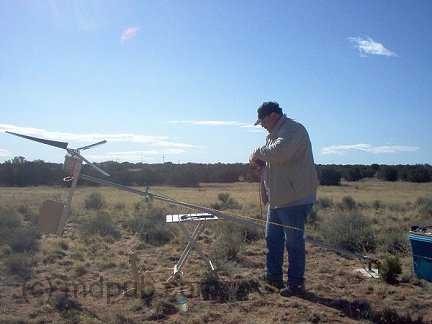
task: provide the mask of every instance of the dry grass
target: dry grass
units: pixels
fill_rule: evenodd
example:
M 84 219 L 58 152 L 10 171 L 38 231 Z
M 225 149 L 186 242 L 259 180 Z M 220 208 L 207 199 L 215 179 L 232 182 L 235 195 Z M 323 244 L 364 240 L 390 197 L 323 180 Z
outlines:
M 320 186 L 318 194 L 321 197 L 326 197 L 331 198 L 335 201 L 341 201 L 344 196 L 350 195 L 358 202 L 371 203 L 376 200 L 382 201 L 388 204 L 398 204 L 409 202 L 414 203 L 418 198 L 430 195 L 432 191 L 432 183 L 424 183 L 420 184 L 405 182 L 386 182 L 370 179 L 354 182 L 342 182 L 342 186 Z
M 320 186 L 318 192 L 318 196 L 330 198 L 335 202 L 342 201 L 344 196 L 352 196 L 356 201 L 371 204 L 377 200 L 389 204 L 400 204 L 408 202 L 414 203 L 419 198 L 432 195 L 432 183 L 386 182 L 369 179 L 364 181 L 354 182 L 343 182 L 341 186 Z M 160 186 L 151 187 L 151 191 L 164 194 L 176 199 L 208 206 L 216 201 L 219 193 L 227 192 L 235 199 L 243 204 L 259 204 L 258 197 L 258 183 L 245 183 L 223 184 L 216 183 L 214 184 L 203 184 L 198 188 L 158 187 Z M 67 190 L 67 188 L 40 187 L 31 188 L 0 188 L 0 206 L 8 205 L 12 207 L 23 205 L 38 208 L 41 201 L 48 199 L 60 199 Z M 101 193 L 110 206 L 123 205 L 130 206 L 142 199 L 138 196 L 106 187 L 99 188 L 91 187 L 78 188 L 74 197 L 73 208 L 83 208 L 86 197 L 96 190 Z M 137 189 L 145 190 L 144 186 Z
M 139 322 L 160 319 L 176 322 L 254 322 L 258 323 L 279 322 L 341 322 L 348 323 L 367 318 L 355 309 L 371 305 L 375 316 L 399 316 L 385 309 L 390 306 L 402 315 L 409 314 L 414 318 L 421 314 L 425 320 L 432 321 L 432 284 L 417 279 L 411 275 L 411 259 L 404 250 L 401 239 L 411 223 L 423 219 L 415 205 L 418 198 L 431 196 L 432 184 L 394 183 L 370 180 L 344 184 L 338 187 L 320 187 L 318 194 L 323 204 L 317 206 L 317 224 L 347 211 L 343 197 L 350 196 L 355 203 L 354 210 L 361 212 L 370 223 L 377 236 L 378 244 L 377 255 L 384 255 L 390 249 L 401 249 L 402 279 L 396 286 L 378 281 L 362 280 L 351 271 L 362 266 L 357 260 L 346 259 L 324 249 L 309 245 L 306 278 L 310 294 L 304 298 L 284 298 L 260 285 L 246 296 L 226 298 L 223 303 L 203 300 L 199 284 L 205 276 L 206 268 L 202 260 L 194 252 L 185 267 L 184 281 L 165 283 L 184 246 L 185 239 L 178 232 L 168 244 L 160 246 L 150 245 L 130 230 L 129 223 L 143 198 L 111 188 L 78 188 L 73 203 L 74 214 L 66 229 L 63 240 L 50 235 L 42 240 L 40 251 L 32 255 L 32 282 L 43 282 L 48 289 L 47 280 L 60 291 L 66 283 L 97 284 L 102 276 L 105 282 L 122 283 L 132 279 L 129 251 L 135 249 L 146 282 L 152 282 L 152 295 L 150 299 L 135 299 L 131 297 L 122 297 L 113 290 L 109 296 L 96 297 L 79 295 L 74 300 L 82 306 L 71 310 L 58 308 L 54 300 L 49 303 L 46 295 L 22 299 L 22 280 L 7 273 L 4 264 L 12 252 L 0 245 L 0 276 L 8 280 L 0 296 L 0 320 L 17 319 L 27 322 L 64 322 L 73 320 L 87 322 Z M 152 187 L 151 191 L 158 192 L 178 200 L 209 206 L 217 201 L 219 193 L 226 192 L 242 205 L 242 209 L 226 211 L 234 214 L 255 217 L 259 215 L 258 186 L 255 182 L 230 184 L 204 184 L 198 188 Z M 236 256 L 224 263 L 220 280 L 228 287 L 234 287 L 245 280 L 258 279 L 264 270 L 265 258 L 265 240 L 258 234 L 255 239 L 244 240 Z M 59 200 L 65 192 L 65 188 L 38 187 L 34 188 L 0 188 L 0 205 L 16 209 L 25 218 L 25 214 L 36 213 L 43 201 L 47 199 Z M 107 203 L 101 211 L 109 214 L 115 227 L 120 231 L 121 236 L 82 235 L 81 226 L 90 215 L 85 209 L 85 199 L 93 192 L 99 192 Z M 212 251 L 219 233 L 215 226 L 210 226 L 198 239 L 206 254 Z M 188 298 L 190 310 L 184 315 L 164 306 L 173 304 L 180 292 Z M 189 211 L 154 201 L 153 207 L 163 207 L 167 213 Z M 230 229 L 227 223 L 229 234 L 236 235 L 236 231 Z M 384 234 L 395 233 L 390 239 Z

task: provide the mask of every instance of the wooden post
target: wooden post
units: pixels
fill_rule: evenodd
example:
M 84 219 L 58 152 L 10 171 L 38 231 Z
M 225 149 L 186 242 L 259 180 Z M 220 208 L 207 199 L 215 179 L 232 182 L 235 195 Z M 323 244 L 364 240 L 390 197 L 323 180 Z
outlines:
M 61 236 L 64 230 L 64 227 L 69 216 L 70 216 L 71 206 L 73 195 L 76 188 L 80 173 L 82 165 L 82 160 L 75 156 L 71 156 L 69 163 L 71 163 L 71 169 L 72 183 L 68 193 L 67 199 L 63 213 L 59 223 L 57 231 L 57 235 Z

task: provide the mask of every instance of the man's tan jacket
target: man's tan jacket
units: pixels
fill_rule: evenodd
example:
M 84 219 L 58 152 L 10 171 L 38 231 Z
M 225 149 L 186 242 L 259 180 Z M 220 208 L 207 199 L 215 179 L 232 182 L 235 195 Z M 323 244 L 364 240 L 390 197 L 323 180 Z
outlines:
M 306 198 L 316 193 L 318 182 L 309 136 L 303 125 L 283 115 L 272 130 L 267 137 L 265 145 L 257 149 L 254 154 L 256 158 L 266 161 L 266 186 L 268 189 L 270 208 L 278 208 L 285 207 L 295 202 Z

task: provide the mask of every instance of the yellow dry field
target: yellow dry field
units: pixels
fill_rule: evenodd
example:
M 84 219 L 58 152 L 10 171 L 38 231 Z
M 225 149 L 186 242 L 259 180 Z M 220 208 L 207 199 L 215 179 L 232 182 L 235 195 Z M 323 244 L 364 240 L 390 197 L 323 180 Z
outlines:
M 386 182 L 368 179 L 364 181 L 354 182 L 344 182 L 339 186 L 320 186 L 318 192 L 318 198 L 330 198 L 336 203 L 342 200 L 343 196 L 351 196 L 357 203 L 369 203 L 378 200 L 386 204 L 403 204 L 409 202 L 413 203 L 420 197 L 432 196 L 432 183 L 419 184 L 404 182 Z M 177 200 L 208 206 L 216 201 L 219 193 L 227 192 L 244 206 L 250 204 L 259 206 L 259 187 L 257 183 L 231 183 L 227 184 L 215 183 L 209 184 L 205 183 L 196 188 L 161 186 L 150 187 L 150 192 L 161 193 Z M 68 193 L 68 189 L 60 187 L 42 187 L 10 188 L 0 188 L 0 205 L 5 206 L 16 206 L 25 205 L 34 208 L 47 199 L 59 200 Z M 102 194 L 110 205 L 121 203 L 132 205 L 143 198 L 138 195 L 121 191 L 115 188 L 105 187 L 79 187 L 74 194 L 73 208 L 82 208 L 85 199 L 90 193 L 97 191 Z M 144 186 L 135 188 L 145 191 Z
M 145 237 L 134 234 L 130 222 L 141 196 L 107 187 L 79 187 L 75 193 L 72 207 L 76 217 L 71 217 L 62 239 L 51 234 L 42 238 L 39 249 L 31 257 L 31 265 L 22 264 L 29 256 L 12 253 L 10 249 L 0 244 L 0 323 L 132 323 L 155 322 L 196 323 L 322 323 L 393 323 L 397 322 L 412 323 L 422 317 L 417 323 L 432 323 L 432 284 L 416 278 L 412 271 L 412 257 L 409 251 L 401 257 L 403 271 L 398 284 L 390 284 L 378 279 L 366 279 L 353 271 L 366 265 L 356 258 L 348 258 L 320 246 L 307 243 L 306 283 L 307 295 L 300 297 L 283 298 L 275 289 L 269 288 L 260 278 L 265 268 L 266 242 L 263 235 L 264 228 L 258 229 L 256 238 L 240 244 L 243 235 L 233 223 L 225 222 L 209 226 L 198 239 L 203 251 L 217 263 L 219 277 L 228 285 L 222 291 L 229 294 L 246 292 L 246 296 L 230 295 L 230 299 L 222 302 L 203 297 L 214 287 L 207 280 L 206 267 L 202 259 L 194 251 L 186 264 L 182 281 L 166 282 L 186 243 L 185 238 L 180 231 L 173 231 L 175 238 L 163 245 L 150 244 Z M 380 247 L 395 229 L 400 231 L 405 241 L 410 224 L 422 219 L 415 203 L 418 198 L 432 197 L 432 183 L 420 184 L 401 182 L 383 182 L 371 179 L 358 182 L 345 182 L 338 186 L 319 187 L 318 198 L 328 198 L 333 202 L 330 207 L 323 207 L 323 199 L 317 211 L 318 221 L 328 222 L 334 227 L 332 216 L 339 214 L 348 215 L 351 211 L 341 208 L 343 198 L 350 195 L 358 205 L 357 210 L 365 215 L 377 234 Z M 151 192 L 166 195 L 177 200 L 207 206 L 217 202 L 219 193 L 225 192 L 242 205 L 241 209 L 226 211 L 239 215 L 255 217 L 260 213 L 258 183 L 217 184 L 202 184 L 197 188 L 163 187 L 150 187 Z M 33 217 L 46 199 L 59 200 L 66 197 L 69 189 L 60 187 L 35 187 L 31 188 L 0 188 L 0 206 L 13 208 Z M 83 225 L 97 213 L 84 208 L 85 199 L 93 192 L 100 192 L 107 203 L 101 214 L 112 215 L 117 235 L 85 234 Z M 145 280 L 146 295 L 142 298 L 124 295 L 124 291 L 119 288 L 113 296 L 107 292 L 111 282 L 118 284 L 130 283 L 134 279 L 130 251 L 135 251 Z M 189 309 L 186 313 L 179 312 L 175 305 L 180 293 L 187 297 Z M 63 298 L 63 287 L 84 287 L 71 300 Z M 86 288 L 103 286 L 107 288 L 101 297 L 86 293 Z M 218 252 L 225 252 L 240 247 L 236 256 L 229 259 L 218 259 Z M 16 272 L 31 267 L 31 278 L 23 282 Z M 165 212 L 183 212 L 184 208 L 166 206 Z M 46 290 L 35 292 L 29 288 L 38 286 Z M 107 224 L 101 221 L 99 230 L 105 230 Z M 308 231 L 313 234 L 314 225 L 309 224 Z M 51 296 L 51 283 L 55 289 L 55 294 Z M 154 224 L 145 223 L 150 229 Z

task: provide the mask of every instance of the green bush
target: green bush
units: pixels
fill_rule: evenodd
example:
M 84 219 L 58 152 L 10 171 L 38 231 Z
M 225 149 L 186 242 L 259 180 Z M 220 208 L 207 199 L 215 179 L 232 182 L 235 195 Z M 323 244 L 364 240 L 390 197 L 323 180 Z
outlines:
M 387 231 L 383 234 L 382 245 L 383 250 L 388 253 L 394 255 L 406 255 L 409 251 L 409 243 L 407 237 L 406 231 L 399 230 L 391 230 Z
M 223 262 L 235 259 L 240 251 L 242 243 L 244 242 L 244 239 L 242 231 L 241 226 L 229 222 L 225 223 L 225 222 L 218 226 L 217 231 L 217 238 L 212 247 L 212 254 L 219 262 Z
M 0 230 L 0 234 L 3 234 L 3 231 L 6 231 L 20 226 L 22 222 L 21 218 L 16 211 L 10 208 L 5 208 L 0 206 Z M 0 235 L 0 240 L 1 238 L 4 235 Z
M 372 228 L 372 225 L 364 215 L 357 211 L 355 211 L 348 213 L 339 213 L 330 218 L 326 218 L 325 220 L 321 225 L 319 229 L 325 241 L 335 246 L 352 252 L 359 253 L 367 251 L 373 251 L 376 249 L 377 243 L 376 237 Z
M 28 252 L 37 250 L 39 245 L 39 241 L 40 235 L 36 228 L 29 226 L 22 226 L 9 232 L 6 236 L 7 240 L 6 243 L 11 247 L 13 251 L 18 252 Z
M 306 221 L 307 224 L 314 225 L 314 226 L 317 225 L 319 219 L 319 215 L 318 208 L 315 206 L 314 205 L 311 211 L 307 216 Z
M 124 210 L 126 208 L 126 204 L 122 202 L 117 202 L 114 206 L 113 205 L 114 209 L 119 210 Z
M 102 236 L 111 236 L 116 239 L 120 237 L 120 231 L 114 223 L 112 219 L 111 215 L 106 212 L 100 211 L 89 215 L 89 217 L 82 222 L 81 226 L 81 230 L 86 234 L 98 234 Z
M 338 205 L 341 209 L 348 210 L 353 210 L 357 208 L 357 204 L 355 200 L 350 196 L 344 196 L 342 199 L 341 203 Z
M 38 240 L 40 236 L 38 232 L 34 226 L 25 224 L 22 220 L 20 215 L 14 210 L 9 208 L 4 208 L 0 207 L 0 243 L 6 244 L 15 252 L 27 252 L 37 250 L 38 244 Z
M 432 198 L 424 197 L 422 197 L 417 199 L 415 205 L 416 203 L 418 213 L 421 218 L 431 218 L 432 216 Z
M 4 263 L 7 270 L 10 274 L 14 274 L 24 279 L 28 279 L 31 277 L 32 271 L 32 263 L 30 255 L 26 253 L 18 253 L 11 255 L 5 259 Z
M 216 203 L 212 204 L 211 205 L 212 208 L 217 210 L 234 209 L 240 209 L 242 208 L 241 204 L 237 202 L 234 198 L 230 197 L 229 193 L 223 192 L 225 193 L 219 193 L 218 196 L 218 200 Z
M 21 318 L 23 317 L 19 316 L 11 315 L 2 313 L 1 315 L 0 313 L 0 323 L 5 324 L 26 324 L 29 323 Z
M 238 230 L 241 234 L 241 235 L 243 242 L 248 243 L 254 242 L 264 238 L 265 237 L 265 233 L 262 227 L 260 226 L 249 224 L 239 224 L 235 225 L 238 226 Z
M 377 210 L 377 209 L 381 209 L 385 208 L 385 204 L 382 201 L 378 200 L 374 200 L 371 205 L 372 207 L 373 208 Z
M 28 221 L 34 224 L 36 224 L 37 220 L 37 216 L 35 212 L 27 205 L 21 205 L 17 208 L 17 212 L 22 215 L 25 221 Z
M 141 202 L 141 203 L 135 205 L 135 214 L 132 219 L 129 219 L 128 226 L 132 233 L 138 234 L 141 240 L 147 243 L 158 246 L 165 244 L 171 241 L 173 237 L 173 235 L 169 229 L 165 222 L 166 211 L 161 208 L 153 207 L 152 203 Z
M 396 283 L 397 281 L 398 276 L 402 273 L 401 261 L 400 260 L 397 256 L 387 255 L 384 260 L 382 264 L 380 265 L 379 270 L 381 277 L 385 282 L 392 284 Z
M 318 199 L 316 205 L 317 207 L 325 209 L 326 208 L 330 208 L 334 206 L 334 203 L 332 199 L 331 198 L 323 197 Z
M 93 192 L 87 196 L 85 200 L 85 208 L 88 209 L 98 210 L 103 208 L 106 204 L 106 202 L 104 198 L 101 193 L 97 192 Z

